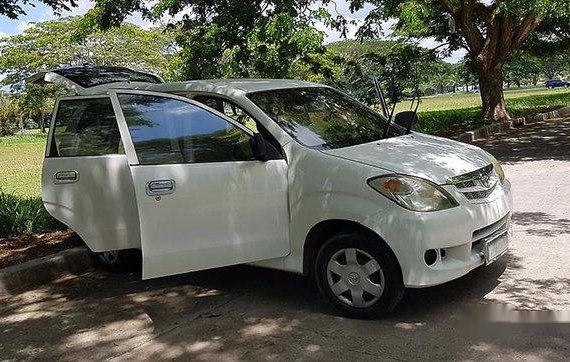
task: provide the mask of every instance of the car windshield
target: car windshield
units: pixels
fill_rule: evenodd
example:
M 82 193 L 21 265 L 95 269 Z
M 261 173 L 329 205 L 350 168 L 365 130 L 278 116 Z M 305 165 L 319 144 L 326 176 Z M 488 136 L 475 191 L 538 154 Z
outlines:
M 375 141 L 383 138 L 383 133 L 387 122 L 385 118 L 359 102 L 339 91 L 326 87 L 309 87 L 301 88 L 281 89 L 251 93 L 247 96 L 283 129 L 296 140 L 305 146 L 317 149 L 332 149 L 352 146 Z M 387 137 L 399 136 L 404 133 L 400 127 L 393 125 L 390 129 Z

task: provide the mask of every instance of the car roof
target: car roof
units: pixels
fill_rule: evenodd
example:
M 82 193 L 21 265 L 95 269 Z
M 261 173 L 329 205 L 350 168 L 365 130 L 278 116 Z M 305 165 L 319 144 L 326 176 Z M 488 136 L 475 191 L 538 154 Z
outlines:
M 95 95 L 106 94 L 111 89 L 122 89 L 143 90 L 170 93 L 183 93 L 192 92 L 217 93 L 231 97 L 254 92 L 281 89 L 307 87 L 323 87 L 323 85 L 299 80 L 287 79 L 211 79 L 164 83 L 160 77 L 147 72 L 135 70 L 123 67 L 114 67 L 85 65 L 87 66 L 68 67 L 42 71 L 28 78 L 25 82 L 39 84 L 54 83 L 73 91 L 79 95 Z
M 297 80 L 287 79 L 208 79 L 204 80 L 200 80 L 166 83 L 142 85 L 132 88 L 137 89 L 160 92 L 198 92 L 217 93 L 229 95 L 234 95 L 238 93 L 244 94 L 248 93 L 280 89 L 314 87 L 323 87 L 323 85 L 315 83 Z

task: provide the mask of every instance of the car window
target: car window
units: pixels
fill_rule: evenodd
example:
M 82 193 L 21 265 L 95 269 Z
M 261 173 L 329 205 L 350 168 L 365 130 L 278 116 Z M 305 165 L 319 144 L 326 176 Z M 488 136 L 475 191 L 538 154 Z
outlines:
M 52 70 L 53 73 L 63 76 L 82 87 L 87 88 L 109 83 L 120 82 L 132 82 L 161 83 L 163 82 L 157 76 L 147 73 L 135 71 L 124 67 L 93 67 L 71 67 Z
M 243 125 L 255 133 L 258 133 L 258 128 L 255 120 L 244 110 L 239 106 L 234 103 L 218 97 L 206 96 L 197 96 L 193 99 L 208 106 L 229 117 Z
M 140 164 L 146 165 L 153 164 L 197 163 L 212 162 L 246 161 L 255 159 L 250 143 L 251 137 L 242 130 L 220 117 L 202 108 L 187 102 L 170 98 L 151 95 L 129 94 L 119 94 L 118 96 Z
M 50 152 L 51 157 L 95 156 L 124 153 L 116 120 L 110 98 L 94 98 L 84 99 L 77 99 L 61 100 L 58 107 L 54 126 L 52 144 Z

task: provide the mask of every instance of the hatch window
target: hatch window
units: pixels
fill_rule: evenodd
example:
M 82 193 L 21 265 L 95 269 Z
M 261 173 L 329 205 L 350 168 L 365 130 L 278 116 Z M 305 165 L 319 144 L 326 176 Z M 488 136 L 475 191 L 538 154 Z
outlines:
M 137 71 L 124 67 L 104 67 L 98 66 L 96 67 L 73 67 L 57 69 L 52 71 L 54 73 L 64 77 L 84 88 L 88 88 L 109 83 L 124 82 L 133 82 L 162 83 L 160 78 L 152 74 Z

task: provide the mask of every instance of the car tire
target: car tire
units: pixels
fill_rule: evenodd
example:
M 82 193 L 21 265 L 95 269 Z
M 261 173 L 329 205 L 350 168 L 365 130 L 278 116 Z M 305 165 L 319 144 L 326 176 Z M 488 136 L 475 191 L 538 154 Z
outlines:
M 379 318 L 391 312 L 400 302 L 404 294 L 405 288 L 403 284 L 401 270 L 395 256 L 381 241 L 360 233 L 342 233 L 329 239 L 318 252 L 315 265 L 315 278 L 321 294 L 344 315 L 354 318 L 371 319 Z
M 92 252 L 92 255 L 97 264 L 107 271 L 118 273 L 128 273 L 140 271 L 141 267 L 141 254 L 139 250 L 133 249 L 127 249 L 123 250 L 116 250 L 101 252 Z

